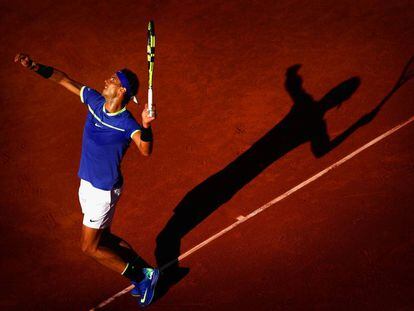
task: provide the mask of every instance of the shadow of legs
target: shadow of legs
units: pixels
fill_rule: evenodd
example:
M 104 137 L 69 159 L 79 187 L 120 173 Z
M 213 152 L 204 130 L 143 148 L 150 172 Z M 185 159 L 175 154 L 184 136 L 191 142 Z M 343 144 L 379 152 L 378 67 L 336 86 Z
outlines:
M 179 266 L 178 257 L 180 254 L 181 237 L 179 233 L 181 230 L 172 230 L 168 225 L 169 230 L 164 229 L 157 237 L 157 246 L 155 251 L 155 255 L 157 262 L 157 266 L 163 270 L 157 286 L 157 290 L 155 299 L 159 299 L 167 293 L 170 287 L 177 283 L 189 273 L 189 268 L 181 267 Z M 170 219 L 170 224 L 173 223 Z
M 104 231 L 102 235 L 101 242 L 102 246 L 108 247 L 115 251 L 125 262 L 129 262 L 141 268 L 146 267 L 150 267 L 150 265 L 135 252 L 131 245 L 121 238 L 108 231 Z

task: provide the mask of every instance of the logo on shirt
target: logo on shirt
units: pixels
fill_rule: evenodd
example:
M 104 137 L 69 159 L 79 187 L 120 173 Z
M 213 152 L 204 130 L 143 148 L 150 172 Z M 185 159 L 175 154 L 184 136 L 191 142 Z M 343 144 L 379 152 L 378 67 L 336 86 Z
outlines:
M 98 127 L 103 128 L 103 126 L 98 123 L 95 123 L 95 126 Z

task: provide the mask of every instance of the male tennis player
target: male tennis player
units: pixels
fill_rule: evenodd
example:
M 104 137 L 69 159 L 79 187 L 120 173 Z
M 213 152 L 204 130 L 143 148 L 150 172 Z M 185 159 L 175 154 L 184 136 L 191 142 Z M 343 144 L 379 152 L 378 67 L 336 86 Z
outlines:
M 135 286 L 131 294 L 139 297 L 139 305 L 144 306 L 149 305 L 153 299 L 155 286 L 159 276 L 159 270 L 148 267 L 141 269 L 133 259 L 127 262 L 122 258 L 120 248 L 127 246 L 115 246 L 105 242 L 113 236 L 110 231 L 111 222 L 114 216 L 115 207 L 122 190 L 123 180 L 120 168 L 121 161 L 132 139 L 144 157 L 152 153 L 153 139 L 151 124 L 155 117 L 148 117 L 147 104 L 142 113 L 142 126 L 137 122 L 126 107 L 131 98 L 136 95 L 138 87 L 138 80 L 136 75 L 128 69 L 119 70 L 106 80 L 102 94 L 69 78 L 66 74 L 52 67 L 36 63 L 27 55 L 22 53 L 15 56 L 15 62 L 19 62 L 25 67 L 45 78 L 54 81 L 80 97 L 81 101 L 86 105 L 88 112 L 84 128 L 80 166 L 78 174 L 80 178 L 79 198 L 83 216 L 83 223 L 81 239 L 81 247 L 83 252 L 105 266 L 127 277 Z

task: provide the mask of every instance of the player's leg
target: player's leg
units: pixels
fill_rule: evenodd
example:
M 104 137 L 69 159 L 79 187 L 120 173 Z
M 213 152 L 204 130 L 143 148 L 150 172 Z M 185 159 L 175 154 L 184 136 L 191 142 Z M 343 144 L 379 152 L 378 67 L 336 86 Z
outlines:
M 101 264 L 121 274 L 124 271 L 127 264 L 114 250 L 106 246 L 101 245 L 100 241 L 103 233 L 104 229 L 97 229 L 88 227 L 83 225 L 82 229 L 81 244 L 81 248 L 84 253 L 97 261 Z
M 121 189 L 114 189 L 110 191 L 95 188 L 91 183 L 81 180 L 79 191 L 79 198 L 82 209 L 84 215 L 82 232 L 81 245 L 83 252 L 105 266 L 125 276 L 131 280 L 139 281 L 143 278 L 141 268 L 133 263 L 131 259 L 124 258 L 120 248 L 116 247 L 114 243 L 108 243 L 108 236 L 110 241 L 114 236 L 110 235 L 110 228 L 115 212 L 115 206 L 121 194 Z M 127 248 L 122 248 L 123 252 Z
M 147 267 L 151 267 L 144 259 L 139 256 L 129 243 L 120 237 L 111 232 L 110 227 L 106 227 L 103 232 L 101 239 L 101 245 L 113 249 L 124 261 L 128 263 L 132 263 L 137 266 L 142 268 Z
M 81 246 L 84 253 L 93 258 L 103 265 L 121 274 L 131 280 L 135 287 L 131 294 L 141 297 L 140 304 L 145 305 L 149 304 L 153 298 L 155 286 L 159 276 L 159 270 L 150 268 L 143 268 L 138 264 L 131 260 L 122 258 L 122 252 L 131 249 L 126 242 L 119 238 L 119 243 L 114 243 L 116 236 L 110 233 L 110 227 L 115 211 L 115 206 L 121 193 L 121 189 L 114 189 L 110 191 L 95 188 L 87 181 L 81 180 L 81 184 L 79 190 L 79 197 L 82 209 L 84 215 L 82 233 Z

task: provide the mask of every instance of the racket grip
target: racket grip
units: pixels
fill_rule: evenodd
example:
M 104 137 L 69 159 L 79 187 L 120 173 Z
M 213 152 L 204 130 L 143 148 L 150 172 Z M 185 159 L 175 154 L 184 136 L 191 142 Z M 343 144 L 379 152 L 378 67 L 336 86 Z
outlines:
M 149 88 L 148 91 L 148 113 L 150 117 L 154 117 L 155 115 L 155 111 L 153 109 L 153 93 L 152 88 Z

